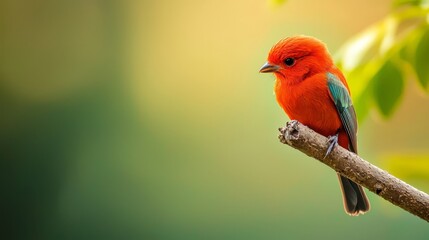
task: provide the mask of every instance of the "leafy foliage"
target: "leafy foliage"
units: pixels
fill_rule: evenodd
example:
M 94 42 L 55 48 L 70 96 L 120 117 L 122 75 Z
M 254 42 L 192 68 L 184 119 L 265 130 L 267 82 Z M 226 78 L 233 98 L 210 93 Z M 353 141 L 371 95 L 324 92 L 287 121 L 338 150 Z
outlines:
M 403 92 L 405 80 L 411 76 L 415 76 L 423 89 L 428 91 L 429 79 L 429 65 L 427 59 L 429 55 L 429 1 L 421 0 L 395 0 L 393 4 L 392 12 L 379 22 L 360 33 L 344 44 L 335 57 L 338 65 L 347 77 L 350 86 L 353 90 L 354 101 L 360 120 L 366 117 L 370 108 L 375 106 L 383 116 L 387 118 L 392 115 Z
M 386 117 L 390 115 L 394 109 L 400 98 L 402 94 L 404 86 L 404 82 L 401 70 L 393 61 L 386 61 L 384 64 L 373 78 L 374 83 L 374 99 L 382 115 Z
M 404 5 L 413 5 L 417 6 L 421 5 L 428 4 L 429 1 L 425 0 L 394 0 L 393 2 L 393 6 L 396 7 L 400 7 Z
M 424 89 L 427 89 L 429 80 L 429 68 L 428 64 L 429 48 L 429 29 L 427 29 L 421 37 L 419 44 L 417 45 L 414 63 L 416 73 L 419 81 L 421 85 Z

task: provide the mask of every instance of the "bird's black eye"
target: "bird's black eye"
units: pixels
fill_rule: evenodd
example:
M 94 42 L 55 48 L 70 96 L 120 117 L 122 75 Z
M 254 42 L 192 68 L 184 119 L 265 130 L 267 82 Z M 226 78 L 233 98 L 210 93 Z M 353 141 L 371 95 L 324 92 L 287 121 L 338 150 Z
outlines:
M 294 65 L 295 61 L 295 59 L 291 58 L 286 58 L 284 61 L 284 62 L 287 66 L 291 66 Z

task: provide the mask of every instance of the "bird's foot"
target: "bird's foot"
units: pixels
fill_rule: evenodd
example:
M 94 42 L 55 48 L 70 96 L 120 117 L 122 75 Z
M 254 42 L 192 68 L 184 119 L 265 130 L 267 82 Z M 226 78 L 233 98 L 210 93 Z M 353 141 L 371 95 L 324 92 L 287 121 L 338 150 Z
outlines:
M 338 140 L 338 133 L 336 134 L 328 137 L 329 146 L 324 157 L 325 158 L 330 154 L 335 146 L 336 144 L 337 146 Z

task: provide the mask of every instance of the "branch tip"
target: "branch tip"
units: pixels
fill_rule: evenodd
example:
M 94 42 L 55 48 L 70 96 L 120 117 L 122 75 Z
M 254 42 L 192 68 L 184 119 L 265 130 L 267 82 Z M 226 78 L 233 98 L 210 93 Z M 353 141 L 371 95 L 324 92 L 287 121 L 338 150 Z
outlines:
M 280 133 L 278 137 L 281 142 L 301 151 L 309 156 L 318 160 L 338 172 L 342 175 L 359 184 L 397 206 L 429 222 L 429 195 L 417 189 L 373 165 L 358 156 L 339 146 L 334 149 L 335 154 L 330 154 L 328 158 L 324 159 L 326 148 L 327 138 L 315 132 L 309 128 L 295 120 L 287 122 L 285 127 L 279 129 Z

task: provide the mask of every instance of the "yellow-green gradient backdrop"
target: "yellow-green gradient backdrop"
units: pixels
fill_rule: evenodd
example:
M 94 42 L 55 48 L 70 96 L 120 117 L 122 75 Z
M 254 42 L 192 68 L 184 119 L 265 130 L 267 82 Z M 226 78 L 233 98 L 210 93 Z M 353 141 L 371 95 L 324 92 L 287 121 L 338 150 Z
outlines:
M 0 203 L 5 230 L 3 239 L 326 239 L 428 239 L 429 233 L 428 224 L 369 192 L 373 210 L 361 217 L 349 217 L 343 212 L 340 192 L 335 174 L 331 169 L 278 142 L 276 129 L 288 120 L 277 104 L 273 94 L 273 76 L 258 74 L 259 69 L 272 45 L 282 38 L 296 34 L 312 35 L 324 41 L 333 54 L 350 37 L 386 15 L 390 11 L 391 1 L 341 1 L 291 0 L 279 6 L 265 0 L 204 1 L 136 1 L 92 0 L 61 1 L 47 0 L 20 1 L 4 0 L 0 4 L 0 144 L 1 182 Z M 414 81 L 407 81 L 405 93 L 393 117 L 384 121 L 375 110 L 360 124 L 359 147 L 361 156 L 425 191 L 429 191 L 428 136 L 429 99 Z

